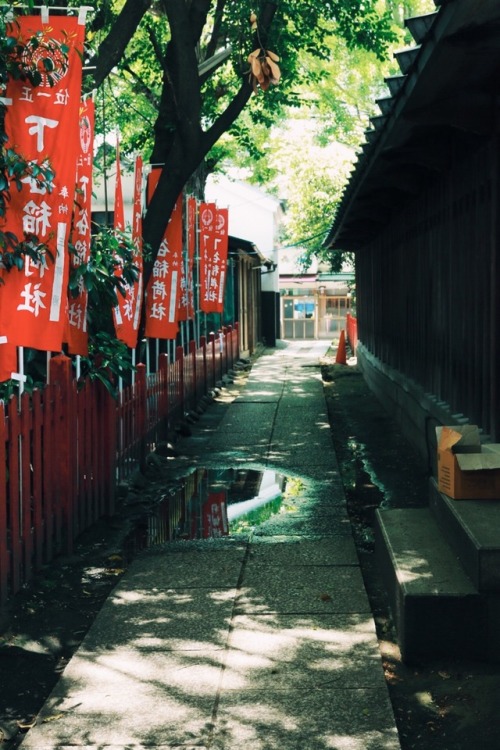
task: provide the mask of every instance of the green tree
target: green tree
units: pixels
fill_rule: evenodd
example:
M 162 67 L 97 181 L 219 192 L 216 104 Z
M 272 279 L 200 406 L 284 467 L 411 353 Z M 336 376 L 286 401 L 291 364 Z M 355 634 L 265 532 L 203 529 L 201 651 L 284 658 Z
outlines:
M 379 11 L 377 0 L 308 0 L 298 3 L 294 0 L 262 0 L 258 4 L 247 0 L 157 0 L 126 0 L 122 2 L 106 0 L 100 4 L 91 29 L 96 44 L 91 63 L 96 67 L 88 87 L 101 86 L 118 70 L 120 78 L 113 87 L 116 109 L 131 141 L 151 144 L 150 161 L 165 166 L 144 220 L 144 239 L 152 250 L 152 258 L 146 269 L 150 269 L 177 196 L 208 157 L 218 158 L 214 148 L 228 131 L 237 129 L 239 116 L 250 102 L 251 119 L 247 128 L 242 128 L 242 142 L 250 143 L 249 130 L 254 123 L 270 126 L 294 104 L 294 90 L 307 82 L 307 74 L 300 62 L 306 53 L 321 60 L 329 58 L 328 42 L 332 23 L 349 48 L 366 47 L 382 58 L 394 37 L 389 13 Z M 249 54 L 258 49 L 264 58 L 268 49 L 278 56 L 282 76 L 279 86 L 256 85 L 250 74 Z M 132 132 L 132 120 L 140 122 L 141 135 Z M 258 18 L 251 24 L 253 10 Z
M 329 254 L 322 246 L 348 177 L 348 173 L 364 140 L 364 132 L 371 127 L 370 117 L 380 114 L 376 100 L 389 94 L 383 79 L 398 72 L 398 64 L 391 53 L 383 60 L 371 50 L 353 47 L 335 33 L 335 25 L 330 23 L 328 42 L 329 56 L 325 60 L 303 51 L 300 61 L 302 84 L 294 89 L 294 106 L 288 106 L 284 122 L 277 122 L 270 128 L 264 125 L 255 127 L 245 112 L 242 117 L 253 151 L 251 162 L 232 145 L 227 152 L 229 161 L 243 169 L 245 179 L 260 184 L 286 200 L 287 209 L 282 239 L 283 245 L 297 245 L 303 247 L 303 266 L 307 268 L 313 255 L 330 263 L 333 271 L 340 270 L 343 260 L 342 253 Z M 414 0 L 406 3 L 387 3 L 387 9 L 394 21 L 394 39 L 389 52 L 412 43 L 404 22 L 405 17 L 422 14 L 435 8 L 432 0 Z

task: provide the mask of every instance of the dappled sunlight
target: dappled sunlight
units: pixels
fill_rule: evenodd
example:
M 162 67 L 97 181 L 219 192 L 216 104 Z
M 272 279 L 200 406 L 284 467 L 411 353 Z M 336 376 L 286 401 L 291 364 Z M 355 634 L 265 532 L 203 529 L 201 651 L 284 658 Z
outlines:
M 97 655 L 93 665 L 97 682 L 107 669 L 108 673 L 105 677 L 109 684 L 109 669 L 113 671 L 113 679 L 126 690 L 131 689 L 135 692 L 138 684 L 145 684 L 148 690 L 158 690 L 162 693 L 173 690 L 183 690 L 186 694 L 199 695 L 212 695 L 217 687 L 224 656 L 223 650 L 210 650 L 210 644 L 205 644 L 205 650 L 202 656 L 198 650 L 170 650 L 166 653 L 161 650 L 150 650 L 146 652 L 127 647 L 121 647 Z
M 372 747 L 377 750 L 394 750 L 395 746 L 395 740 L 394 733 L 388 731 L 386 740 L 380 733 L 367 731 L 361 736 L 329 735 L 325 740 L 325 747 L 332 750 L 368 750 Z
M 427 560 L 422 557 L 421 553 L 417 550 L 413 550 L 409 549 L 404 551 L 401 555 L 398 570 L 398 575 L 402 584 L 421 579 L 431 579 L 434 575 Z
M 273 683 L 276 687 L 316 687 L 332 683 L 341 683 L 344 687 L 353 686 L 359 681 L 360 671 L 366 671 L 363 684 L 381 687 L 383 683 L 382 670 L 375 672 L 376 678 L 369 677 L 366 669 L 366 659 L 380 661 L 380 657 L 374 636 L 374 627 L 371 620 L 357 616 L 340 616 L 256 615 L 252 616 L 237 616 L 234 620 L 229 642 L 229 649 L 223 683 L 225 689 L 241 688 L 254 689 Z
M 384 722 L 383 707 L 387 699 L 382 691 L 358 690 L 341 691 L 319 690 L 298 691 L 278 690 L 264 695 L 251 691 L 244 693 L 227 693 L 222 700 L 215 738 L 215 746 L 229 750 L 238 747 L 252 748 L 252 750 L 282 750 L 286 748 L 313 748 L 317 750 L 393 750 L 400 747 L 395 729 Z

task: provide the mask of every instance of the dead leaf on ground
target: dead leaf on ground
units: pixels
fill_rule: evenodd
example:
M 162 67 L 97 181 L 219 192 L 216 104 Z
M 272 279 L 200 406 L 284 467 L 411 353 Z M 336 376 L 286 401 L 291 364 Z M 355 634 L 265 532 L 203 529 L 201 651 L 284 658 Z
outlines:
M 32 717 L 34 718 L 30 720 L 23 720 L 17 721 L 17 724 L 20 730 L 26 731 L 30 729 L 35 726 L 36 722 L 36 717 Z
M 46 723 L 57 720 L 64 717 L 64 713 L 59 713 L 53 715 L 44 717 L 42 723 Z

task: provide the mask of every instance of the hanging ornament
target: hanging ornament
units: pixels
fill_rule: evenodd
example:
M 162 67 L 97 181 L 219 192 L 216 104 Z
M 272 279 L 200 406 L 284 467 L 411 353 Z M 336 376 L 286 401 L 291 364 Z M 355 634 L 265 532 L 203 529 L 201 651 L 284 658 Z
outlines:
M 280 69 L 277 64 L 279 57 L 273 52 L 260 47 L 249 54 L 247 60 L 250 65 L 249 80 L 255 93 L 259 88 L 265 92 L 271 84 L 278 85 L 281 75 Z M 258 34 L 257 16 L 253 12 L 250 17 L 251 29 Z

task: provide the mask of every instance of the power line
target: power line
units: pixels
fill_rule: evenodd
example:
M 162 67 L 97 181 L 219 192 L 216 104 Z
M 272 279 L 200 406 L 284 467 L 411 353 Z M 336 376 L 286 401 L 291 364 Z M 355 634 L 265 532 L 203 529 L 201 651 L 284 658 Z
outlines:
M 288 245 L 282 247 L 281 249 L 286 249 L 290 248 L 297 247 L 303 244 L 311 241 L 318 237 L 319 237 L 328 233 L 328 230 L 323 230 L 322 232 L 300 240 L 295 243 Z

